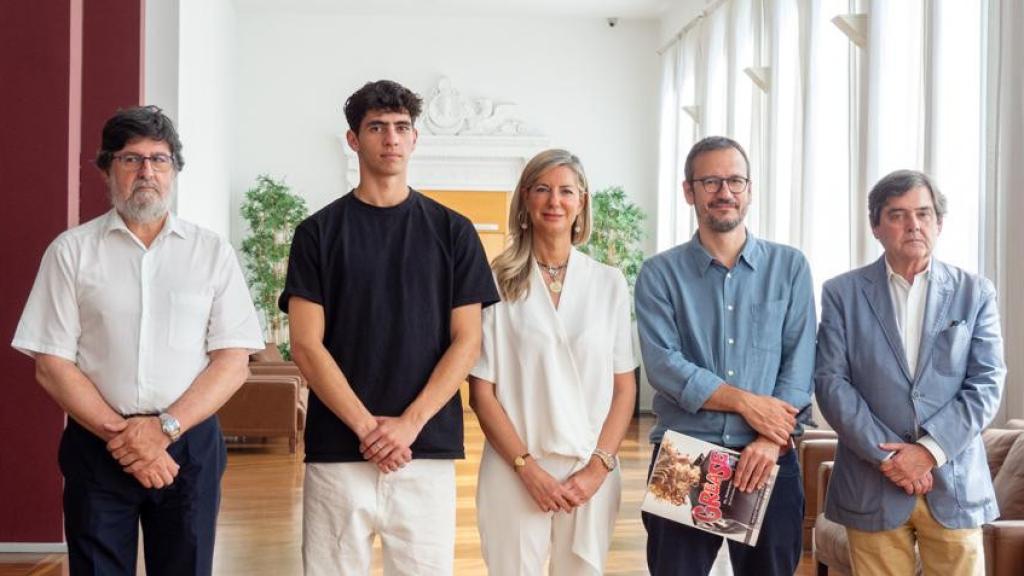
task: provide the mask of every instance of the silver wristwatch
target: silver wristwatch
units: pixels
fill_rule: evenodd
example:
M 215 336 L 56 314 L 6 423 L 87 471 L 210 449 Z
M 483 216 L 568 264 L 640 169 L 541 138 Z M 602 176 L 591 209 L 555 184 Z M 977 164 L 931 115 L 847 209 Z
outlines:
M 172 443 L 178 440 L 181 435 L 181 429 L 180 422 L 172 415 L 166 412 L 161 412 L 158 417 L 160 422 L 162 432 L 169 437 Z
M 592 455 L 598 458 L 604 466 L 609 472 L 615 470 L 618 464 L 618 460 L 616 456 L 600 448 L 595 448 Z

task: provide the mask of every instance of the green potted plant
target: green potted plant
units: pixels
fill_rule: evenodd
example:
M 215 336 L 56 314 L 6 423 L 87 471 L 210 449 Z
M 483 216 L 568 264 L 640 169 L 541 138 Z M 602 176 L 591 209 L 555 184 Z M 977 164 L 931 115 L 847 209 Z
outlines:
M 593 218 L 592 234 L 588 243 L 581 247 L 582 251 L 601 262 L 618 268 L 622 271 L 632 292 L 636 279 L 644 258 L 640 243 L 644 235 L 642 224 L 646 216 L 643 211 L 629 200 L 620 186 L 613 186 L 593 193 L 590 199 Z
M 276 344 L 286 359 L 291 359 L 287 342 L 287 318 L 277 307 L 277 300 L 284 288 L 287 269 L 287 261 L 295 228 L 309 214 L 304 199 L 291 192 L 287 185 L 266 175 L 259 175 L 255 186 L 247 191 L 240 211 L 248 224 L 250 232 L 243 242 L 242 249 L 246 269 L 255 304 L 263 314 L 266 322 L 267 341 Z
M 602 263 L 619 268 L 625 276 L 631 295 L 644 258 L 640 243 L 644 235 L 642 224 L 646 216 L 643 211 L 629 200 L 620 186 L 613 186 L 593 193 L 590 199 L 593 219 L 592 234 L 587 244 L 581 247 L 582 251 Z M 637 384 L 634 414 L 640 414 L 640 389 L 641 375 L 639 366 L 634 370 Z

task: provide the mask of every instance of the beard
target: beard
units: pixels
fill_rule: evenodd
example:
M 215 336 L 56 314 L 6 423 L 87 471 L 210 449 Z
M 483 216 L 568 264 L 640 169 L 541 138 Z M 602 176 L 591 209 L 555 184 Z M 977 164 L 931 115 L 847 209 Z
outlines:
M 173 197 L 173 190 L 164 196 L 160 194 L 155 185 L 139 184 L 128 198 L 123 198 L 114 191 L 110 189 L 110 196 L 112 205 L 126 222 L 141 224 L 146 224 L 162 219 L 169 211 L 170 204 Z
M 749 204 L 745 205 L 741 205 L 737 202 L 716 202 L 708 208 L 714 208 L 720 206 L 732 206 L 737 208 L 739 214 L 734 218 L 721 218 L 712 214 L 710 210 L 705 211 L 702 216 L 704 221 L 713 232 L 724 233 L 729 232 L 735 229 L 742 223 L 745 218 Z

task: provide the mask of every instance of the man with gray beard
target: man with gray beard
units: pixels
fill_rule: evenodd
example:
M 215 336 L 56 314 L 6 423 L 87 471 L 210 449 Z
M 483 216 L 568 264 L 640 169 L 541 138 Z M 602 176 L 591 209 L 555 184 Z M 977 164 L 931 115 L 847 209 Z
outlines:
M 96 163 L 108 185 L 113 211 L 61 234 L 47 249 L 11 345 L 35 359 L 37 381 L 69 415 L 58 456 L 64 479 L 64 520 L 71 574 L 135 575 L 140 521 L 145 534 L 145 571 L 151 575 L 211 575 L 215 526 L 226 453 L 215 412 L 246 379 L 248 354 L 264 345 L 253 304 L 232 247 L 224 239 L 169 213 L 175 178 L 183 166 L 180 141 L 172 123 L 156 106 L 121 109 L 106 123 Z

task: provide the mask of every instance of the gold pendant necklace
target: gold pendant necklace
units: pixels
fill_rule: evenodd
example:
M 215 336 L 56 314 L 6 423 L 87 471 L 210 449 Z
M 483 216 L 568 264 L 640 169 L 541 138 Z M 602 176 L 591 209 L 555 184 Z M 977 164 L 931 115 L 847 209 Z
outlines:
M 548 289 L 553 293 L 557 294 L 561 292 L 563 288 L 563 285 L 559 278 L 564 270 L 566 270 L 568 262 L 557 266 L 548 265 L 537 260 L 537 263 L 543 270 L 547 272 L 551 279 L 551 282 L 547 283 Z

